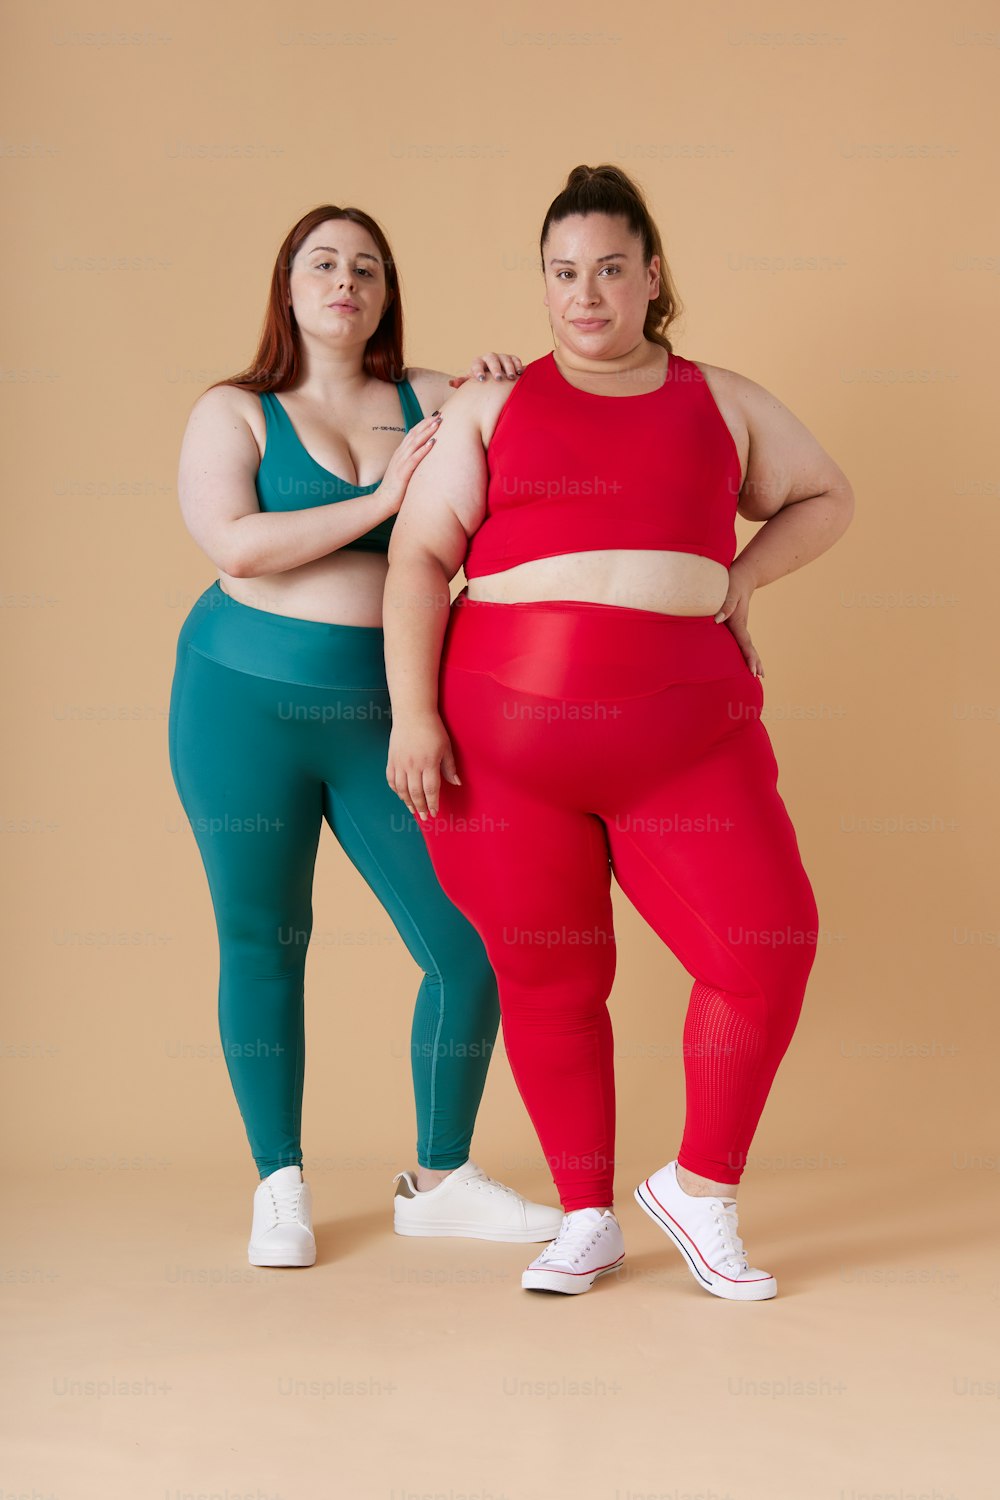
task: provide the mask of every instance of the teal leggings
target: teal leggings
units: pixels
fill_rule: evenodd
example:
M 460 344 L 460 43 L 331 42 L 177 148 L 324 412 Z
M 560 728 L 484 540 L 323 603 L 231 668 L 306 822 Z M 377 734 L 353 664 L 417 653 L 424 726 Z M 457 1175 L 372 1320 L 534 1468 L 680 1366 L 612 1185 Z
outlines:
M 304 971 L 312 924 L 312 880 L 323 818 L 388 913 L 422 974 L 410 1034 L 419 1163 L 427 1168 L 450 1169 L 465 1162 L 499 1024 L 497 982 L 478 932 L 443 892 L 413 816 L 388 786 L 385 771 L 391 723 L 381 628 L 329 624 L 278 615 L 237 602 L 215 582 L 197 599 L 180 631 L 169 713 L 169 757 L 173 779 L 199 848 L 212 897 L 220 948 L 218 1016 L 224 1056 L 259 1175 L 302 1161 L 301 1124 L 304 1064 Z M 372 1097 L 378 1099 L 384 1080 L 372 1077 Z

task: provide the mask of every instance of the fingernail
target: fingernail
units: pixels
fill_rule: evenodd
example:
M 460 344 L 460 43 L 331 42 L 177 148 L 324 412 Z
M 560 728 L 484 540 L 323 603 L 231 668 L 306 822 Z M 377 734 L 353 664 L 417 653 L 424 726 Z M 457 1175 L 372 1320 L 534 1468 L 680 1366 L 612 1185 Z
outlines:
M 436 409 L 431 415 L 432 417 L 441 415 L 440 414 L 440 409 Z
M 486 378 L 486 374 L 479 374 L 476 378 L 480 381 L 484 381 Z

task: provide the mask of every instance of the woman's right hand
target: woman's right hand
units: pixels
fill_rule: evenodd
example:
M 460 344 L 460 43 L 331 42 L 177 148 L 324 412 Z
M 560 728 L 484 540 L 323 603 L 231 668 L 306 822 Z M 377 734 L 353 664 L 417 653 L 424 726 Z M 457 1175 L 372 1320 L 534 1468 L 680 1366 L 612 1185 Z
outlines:
M 436 412 L 421 420 L 408 432 L 391 457 L 377 493 L 390 508 L 386 514 L 395 514 L 399 510 L 410 478 L 421 461 L 431 450 L 441 418 L 440 412 Z
M 441 777 L 456 785 L 461 785 L 448 733 L 438 713 L 428 713 L 402 722 L 394 721 L 390 735 L 386 773 L 388 784 L 404 802 L 412 814 L 422 819 L 437 816 Z

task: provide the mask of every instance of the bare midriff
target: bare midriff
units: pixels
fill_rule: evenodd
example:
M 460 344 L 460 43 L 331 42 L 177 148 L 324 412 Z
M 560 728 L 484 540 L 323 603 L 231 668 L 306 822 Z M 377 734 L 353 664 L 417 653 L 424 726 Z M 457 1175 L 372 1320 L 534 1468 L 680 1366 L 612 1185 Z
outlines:
M 382 602 L 388 563 L 383 553 L 339 550 L 309 563 L 277 573 L 246 577 L 234 577 L 220 570 L 219 583 L 222 590 L 244 604 L 277 614 L 329 623 L 380 627 L 382 623 Z
M 553 599 L 579 600 L 679 615 L 708 615 L 716 613 L 726 598 L 729 576 L 727 567 L 712 559 L 682 552 L 608 549 L 564 554 L 535 560 L 471 580 L 467 586 L 468 597 L 475 601 L 510 603 Z

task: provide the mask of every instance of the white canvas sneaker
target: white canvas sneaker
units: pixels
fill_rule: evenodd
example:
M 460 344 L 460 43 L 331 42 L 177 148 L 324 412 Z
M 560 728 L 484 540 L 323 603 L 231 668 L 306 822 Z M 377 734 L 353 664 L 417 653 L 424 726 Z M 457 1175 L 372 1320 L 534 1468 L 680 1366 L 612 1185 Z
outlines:
M 312 1202 L 310 1185 L 303 1181 L 300 1166 L 292 1165 L 277 1170 L 261 1180 L 254 1194 L 252 1227 L 248 1250 L 249 1264 L 266 1267 L 305 1267 L 314 1264 L 316 1257 L 316 1245 L 311 1221 Z
M 468 1237 L 488 1240 L 524 1243 L 551 1240 L 558 1231 L 562 1216 L 562 1210 L 527 1200 L 513 1189 L 494 1180 L 470 1160 L 453 1171 L 435 1188 L 418 1192 L 414 1178 L 408 1171 L 399 1172 L 392 1180 L 397 1184 L 394 1200 L 394 1230 L 400 1235 Z
M 620 1268 L 624 1260 L 624 1244 L 621 1229 L 612 1209 L 601 1210 L 595 1207 L 572 1211 L 564 1215 L 558 1236 L 526 1269 L 522 1276 L 522 1288 L 577 1294 L 589 1290 L 598 1278 Z
M 777 1295 L 776 1279 L 765 1271 L 749 1266 L 738 1228 L 736 1200 L 717 1197 L 700 1197 L 688 1194 L 679 1185 L 676 1175 L 677 1163 L 675 1159 L 640 1183 L 635 1190 L 636 1201 L 678 1248 L 698 1284 L 715 1295 L 732 1300 L 762 1301 Z

